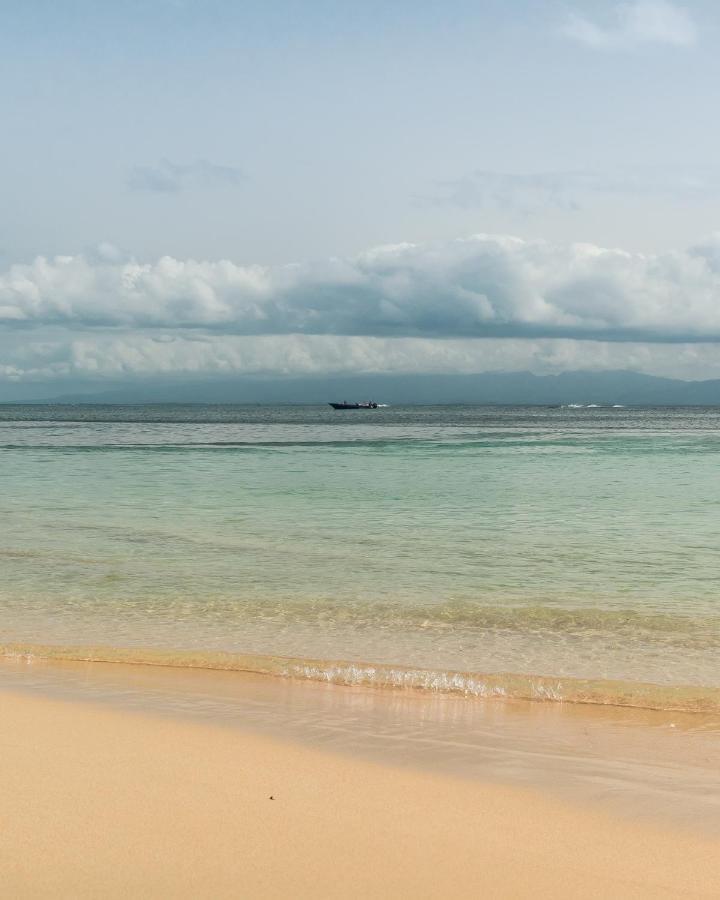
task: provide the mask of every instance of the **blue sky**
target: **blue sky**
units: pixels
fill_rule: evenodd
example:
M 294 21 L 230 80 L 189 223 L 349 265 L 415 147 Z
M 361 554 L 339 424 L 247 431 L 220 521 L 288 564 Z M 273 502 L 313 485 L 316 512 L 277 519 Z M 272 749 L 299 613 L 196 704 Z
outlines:
M 720 11 L 712 2 L 512 2 L 237 2 L 188 0 L 3 2 L 0 15 L 0 386 L 27 381 L 246 371 L 425 371 L 430 364 L 448 372 L 498 368 L 629 367 L 686 377 L 717 376 L 716 343 L 720 337 L 720 252 L 713 234 L 720 228 L 720 128 L 716 120 L 716 86 L 720 81 Z

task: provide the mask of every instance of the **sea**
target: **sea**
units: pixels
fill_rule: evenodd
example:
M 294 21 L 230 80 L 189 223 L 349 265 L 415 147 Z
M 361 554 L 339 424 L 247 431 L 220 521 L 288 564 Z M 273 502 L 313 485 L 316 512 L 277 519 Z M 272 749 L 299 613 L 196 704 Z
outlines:
M 388 406 L 372 410 L 334 411 L 327 406 L 140 405 L 15 405 L 0 405 L 0 656 L 12 660 L 91 660 L 241 671 L 315 681 L 486 698 L 573 702 L 667 710 L 720 713 L 720 408 Z

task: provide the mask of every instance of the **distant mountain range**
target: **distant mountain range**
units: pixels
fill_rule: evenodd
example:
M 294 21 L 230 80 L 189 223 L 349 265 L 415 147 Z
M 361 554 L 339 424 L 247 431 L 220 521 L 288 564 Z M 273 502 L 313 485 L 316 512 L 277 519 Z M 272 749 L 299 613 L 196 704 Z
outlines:
M 574 403 L 608 405 L 720 405 L 720 380 L 685 381 L 624 371 L 578 371 L 540 377 L 528 372 L 486 373 L 463 375 L 384 375 L 296 377 L 238 377 L 230 379 L 159 380 L 118 383 L 101 391 L 80 388 L 55 396 L 47 386 L 34 385 L 36 395 L 0 393 L 0 402 L 133 403 L 171 402 L 230 403 L 325 403 L 332 400 L 371 400 L 392 404 L 425 404 L 448 403 L 554 405 Z

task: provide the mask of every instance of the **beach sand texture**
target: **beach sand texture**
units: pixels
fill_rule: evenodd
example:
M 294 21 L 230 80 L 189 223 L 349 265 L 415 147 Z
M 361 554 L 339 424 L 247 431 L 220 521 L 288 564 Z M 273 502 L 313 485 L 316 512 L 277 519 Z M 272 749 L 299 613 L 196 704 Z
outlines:
M 680 830 L 666 830 L 566 805 L 539 792 L 417 772 L 400 765 L 395 768 L 244 733 L 239 730 L 3 691 L 0 695 L 0 874 L 3 896 L 21 898 L 64 897 L 254 897 L 543 897 L 554 898 L 717 897 L 720 893 L 720 842 Z

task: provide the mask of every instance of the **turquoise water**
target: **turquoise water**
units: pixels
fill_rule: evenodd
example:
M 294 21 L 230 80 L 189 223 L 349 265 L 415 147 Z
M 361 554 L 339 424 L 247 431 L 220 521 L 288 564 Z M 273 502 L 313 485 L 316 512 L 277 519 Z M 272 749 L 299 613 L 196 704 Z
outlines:
M 0 406 L 0 638 L 7 654 L 116 658 L 241 668 L 341 681 L 407 685 L 472 693 L 720 709 L 720 475 L 720 409 L 658 409 L 423 407 L 334 412 L 329 407 L 77 406 Z

